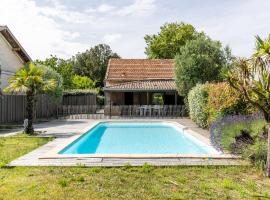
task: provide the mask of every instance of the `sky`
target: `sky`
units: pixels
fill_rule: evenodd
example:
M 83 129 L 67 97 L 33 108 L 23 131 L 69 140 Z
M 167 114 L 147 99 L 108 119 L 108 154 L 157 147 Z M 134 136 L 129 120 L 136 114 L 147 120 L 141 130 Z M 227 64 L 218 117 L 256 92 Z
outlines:
M 203 31 L 213 39 L 221 41 L 223 46 L 229 45 L 234 55 L 244 57 L 250 56 L 254 49 L 255 36 L 258 35 L 265 38 L 270 32 L 270 0 L 150 0 L 0 0 L 0 25 L 7 25 L 18 40 L 33 59 L 44 59 L 52 55 L 67 59 L 79 52 L 82 52 L 97 44 L 104 43 L 109 44 L 114 52 L 116 52 L 123 58 L 146 58 L 144 51 L 145 47 L 144 35 L 149 34 L 155 34 L 159 32 L 160 26 L 167 22 L 183 22 L 192 24 L 199 31 Z

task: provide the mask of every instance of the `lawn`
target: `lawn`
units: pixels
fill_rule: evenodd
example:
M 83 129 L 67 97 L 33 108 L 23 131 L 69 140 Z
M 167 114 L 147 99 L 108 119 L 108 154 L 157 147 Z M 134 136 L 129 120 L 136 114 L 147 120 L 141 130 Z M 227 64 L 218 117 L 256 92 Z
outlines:
M 73 167 L 16 167 L 14 168 L 0 167 L 0 199 L 74 199 L 169 199 L 270 199 L 270 180 L 263 177 L 262 172 L 252 167 L 153 167 L 146 165 L 142 167 L 133 167 L 127 166 L 119 168 L 95 168 Z M 0 158 L 2 165 L 7 163 L 11 160 L 51 140 L 44 138 L 24 137 L 16 137 L 0 138 Z

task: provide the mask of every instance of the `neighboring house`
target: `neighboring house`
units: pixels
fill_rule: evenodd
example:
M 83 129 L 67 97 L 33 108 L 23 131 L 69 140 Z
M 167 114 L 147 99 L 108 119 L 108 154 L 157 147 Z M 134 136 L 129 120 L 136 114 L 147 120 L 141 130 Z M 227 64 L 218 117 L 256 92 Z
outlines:
M 164 105 L 176 105 L 183 104 L 183 97 L 178 96 L 174 79 L 173 60 L 169 59 L 110 59 L 108 65 L 104 83 L 105 102 L 107 105 L 111 103 L 113 105 L 149 105 L 153 104 L 153 96 L 158 93 L 158 94 L 163 96 Z
M 0 88 L 5 88 L 8 84 L 8 78 L 14 74 L 18 68 L 22 67 L 25 63 L 26 63 L 32 60 L 11 32 L 7 26 L 0 26 L 0 55 L 1 79 L 1 83 Z

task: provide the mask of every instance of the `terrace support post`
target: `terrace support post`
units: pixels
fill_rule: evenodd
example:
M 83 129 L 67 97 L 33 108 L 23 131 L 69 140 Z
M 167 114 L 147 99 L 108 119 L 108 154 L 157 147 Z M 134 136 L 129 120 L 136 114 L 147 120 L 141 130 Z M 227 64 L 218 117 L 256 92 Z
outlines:
M 147 105 L 149 105 L 149 92 L 147 92 Z
M 175 105 L 177 105 L 177 92 L 175 92 Z
M 110 100 L 110 110 L 109 108 L 110 112 L 110 116 L 109 114 L 111 120 L 111 108 L 112 104 Z

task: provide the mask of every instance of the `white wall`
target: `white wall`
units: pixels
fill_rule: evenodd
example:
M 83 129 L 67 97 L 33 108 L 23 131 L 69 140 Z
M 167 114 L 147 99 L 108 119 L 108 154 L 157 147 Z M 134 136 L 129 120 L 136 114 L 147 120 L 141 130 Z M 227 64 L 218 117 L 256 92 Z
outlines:
M 8 84 L 7 79 L 14 73 L 15 73 L 18 68 L 22 67 L 24 63 L 16 53 L 12 51 L 12 48 L 2 35 L 0 32 L 0 62 L 2 73 L 0 79 L 1 77 L 1 83 L 0 88 L 5 88 Z

